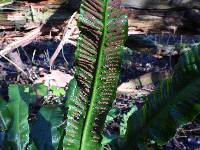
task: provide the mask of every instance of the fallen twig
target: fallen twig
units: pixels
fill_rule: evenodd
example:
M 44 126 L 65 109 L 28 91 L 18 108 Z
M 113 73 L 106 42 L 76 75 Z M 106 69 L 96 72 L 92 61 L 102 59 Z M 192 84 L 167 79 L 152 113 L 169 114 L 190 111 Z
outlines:
M 70 26 L 73 20 L 73 19 L 77 13 L 76 11 L 71 17 L 69 21 L 68 22 L 67 27 L 66 25 L 66 30 L 65 30 L 63 38 L 57 48 L 54 53 L 50 59 L 49 63 L 50 67 L 50 69 L 58 55 L 66 42 L 70 42 L 71 44 L 71 40 L 69 40 L 69 39 L 73 32 L 75 32 L 75 31 L 77 27 L 75 26 L 74 26 L 69 29 Z M 73 45 L 75 44 L 73 43 L 72 43 Z
M 12 64 L 26 76 L 27 76 L 27 73 L 14 62 L 5 56 L 0 54 L 1 58 L 2 57 Z M 33 79 L 29 77 L 29 78 L 33 83 Z
M 28 33 L 23 37 L 16 41 L 8 45 L 2 50 L 0 51 L 0 55 L 3 56 L 4 56 L 11 52 L 15 49 L 21 46 L 22 47 L 23 47 L 29 44 L 36 38 L 41 35 L 41 30 L 42 26 L 39 27 L 33 30 Z

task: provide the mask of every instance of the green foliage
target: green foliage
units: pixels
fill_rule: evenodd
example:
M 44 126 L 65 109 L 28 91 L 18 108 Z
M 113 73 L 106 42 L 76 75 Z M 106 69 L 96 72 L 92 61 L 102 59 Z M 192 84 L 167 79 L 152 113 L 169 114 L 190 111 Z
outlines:
M 184 53 L 183 54 L 188 51 L 192 51 L 190 50 L 196 47 L 197 48 L 198 48 L 200 44 L 200 43 L 187 44 L 185 43 L 179 43 L 181 44 L 176 44 L 175 47 L 179 52 L 180 54 Z
M 128 120 L 131 115 L 135 113 L 138 109 L 136 105 L 132 105 L 131 109 L 129 109 L 131 110 L 127 112 L 129 113 L 124 114 L 122 120 L 120 124 L 120 136 L 125 136 L 125 134 L 127 130 Z
M 188 51 L 183 54 L 175 68 L 175 71 L 172 77 L 168 80 L 164 81 L 158 89 L 152 94 L 148 98 L 147 102 L 143 108 L 135 113 L 129 118 L 128 123 L 128 127 L 125 138 L 126 144 L 124 145 L 126 148 L 131 150 L 135 149 L 147 149 L 147 145 L 145 143 L 146 139 L 151 139 L 160 145 L 165 144 L 175 133 L 177 128 L 181 127 L 181 126 L 189 121 L 193 120 L 195 116 L 199 114 L 200 110 L 200 75 L 200 52 L 199 47 L 193 47 L 191 51 Z
M 31 139 L 33 143 L 28 147 L 31 147 L 34 143 L 36 150 L 51 150 L 60 149 L 58 148 L 62 147 L 62 140 L 63 129 L 62 131 L 63 126 L 64 110 L 57 106 L 43 106 L 39 111 L 36 116 L 36 119 L 30 123 L 30 127 Z
M 4 135 L 2 138 L 3 143 L 1 144 L 7 149 L 24 150 L 29 140 L 29 134 L 28 115 L 28 106 L 29 100 L 27 97 L 26 93 L 24 93 L 24 88 L 16 85 L 10 85 L 9 88 L 9 102 L 5 102 L 5 101 L 1 99 L 0 116 L 0 130 Z
M 35 118 L 31 118 L 29 122 L 28 121 L 30 109 L 29 111 L 29 104 L 34 105 L 37 103 L 38 99 L 44 96 L 47 96 L 48 92 L 48 88 L 41 84 L 37 84 L 32 86 L 26 85 L 9 85 L 9 101 L 7 102 L 1 98 L 0 101 L 0 141 L 1 139 L 0 145 L 6 149 L 10 149 L 23 150 L 27 148 L 30 150 L 49 150 L 62 149 L 62 143 L 64 131 L 64 126 L 63 121 L 64 123 L 66 108 L 61 108 L 57 106 L 44 106 L 35 114 Z
M 102 147 L 100 148 L 103 150 L 105 145 L 109 144 L 114 140 L 118 138 L 119 134 L 118 133 L 108 134 L 110 135 L 103 133 L 103 137 L 101 143 Z M 113 123 L 112 122 L 115 118 L 116 120 L 116 118 L 120 113 L 121 112 L 119 108 L 115 107 L 114 107 L 108 112 L 105 122 L 105 124 Z
M 113 122 L 113 120 L 120 116 L 122 117 L 120 122 L 119 131 L 121 132 L 117 133 L 119 132 L 115 132 L 111 134 L 108 134 L 110 135 L 104 133 L 103 136 L 102 143 L 101 141 L 102 145 L 102 150 L 103 150 L 105 145 L 109 144 L 110 148 L 111 146 L 113 150 L 116 149 L 120 149 L 116 147 L 118 145 L 115 143 L 118 138 L 119 140 L 119 137 L 124 137 L 127 129 L 127 125 L 129 117 L 138 110 L 138 109 L 134 103 L 133 103 L 129 104 L 129 106 L 130 110 L 126 113 L 120 111 L 122 110 L 116 107 L 113 107 L 109 112 L 107 115 L 105 123 L 108 124 Z
M 109 123 L 114 120 L 117 116 L 118 114 L 119 116 L 120 110 L 120 109 L 116 107 L 115 107 L 111 109 L 107 115 L 105 122 L 105 123 Z
M 1 122 L 0 126 L 5 134 L 2 138 L 4 142 L 3 144 L 6 148 L 19 149 L 25 149 L 26 146 L 30 149 L 48 150 L 55 149 L 85 150 L 92 149 L 100 149 L 101 147 L 102 132 L 105 119 L 113 100 L 114 99 L 119 76 L 122 50 L 123 50 L 123 45 L 127 36 L 127 31 L 128 25 L 127 20 L 127 16 L 123 13 L 119 11 L 120 3 L 118 0 L 83 0 L 80 11 L 79 26 L 81 33 L 77 44 L 77 48 L 75 56 L 76 66 L 76 79 L 71 80 L 67 94 L 66 106 L 68 106 L 67 112 L 64 108 L 43 106 L 39 111 L 34 114 L 35 118 L 28 123 L 28 118 L 29 112 L 29 104 L 36 105 L 42 98 L 48 94 L 48 88 L 41 85 L 23 86 L 12 85 L 16 88 L 15 89 L 11 88 L 9 93 L 10 101 L 6 102 L 2 101 L 1 114 Z M 56 96 L 61 96 L 65 95 L 65 91 L 62 89 L 58 89 L 55 87 L 51 87 L 52 93 Z M 20 89 L 20 93 L 16 93 Z M 65 125 L 65 131 L 63 128 Z
M 35 84 L 30 86 L 28 85 L 26 86 L 26 89 L 28 89 L 27 93 L 28 92 L 31 97 L 32 95 L 34 99 L 35 98 L 39 96 L 47 96 L 48 92 L 48 87 L 42 84 Z
M 53 86 L 52 85 L 51 90 L 53 94 L 54 95 L 58 97 L 63 96 L 65 96 L 66 92 L 64 88 L 59 88 L 55 86 Z
M 105 118 L 114 99 L 120 71 L 120 60 L 124 42 L 127 36 L 127 16 L 119 11 L 120 4 L 118 0 L 83 0 L 80 10 L 79 25 L 81 32 L 78 42 L 75 56 L 76 66 L 76 73 L 75 77 L 78 82 L 73 81 L 76 88 L 72 91 L 73 95 L 67 101 L 68 110 L 66 131 L 66 135 L 64 139 L 64 144 L 67 148 L 65 149 L 76 150 L 100 149 L 102 136 L 101 135 L 104 125 Z
M 81 32 L 78 41 L 75 56 L 76 71 L 75 75 L 75 79 L 72 79 L 69 85 L 69 89 L 65 92 L 64 88 L 51 87 L 51 92 L 58 97 L 66 95 L 65 106 L 61 107 L 52 105 L 43 106 L 36 111 L 33 118 L 30 119 L 29 113 L 33 110 L 29 109 L 29 105 L 36 105 L 39 100 L 48 95 L 48 88 L 41 84 L 31 85 L 9 85 L 9 101 L 7 102 L 0 98 L 0 146 L 6 149 L 11 149 L 22 150 L 26 149 L 33 150 L 96 150 L 103 149 L 103 145 L 110 144 L 115 149 L 138 150 L 143 150 L 150 149 L 147 144 L 151 141 L 155 141 L 159 146 L 164 144 L 175 134 L 176 129 L 194 118 L 200 111 L 200 49 L 198 44 L 191 48 L 184 45 L 179 45 L 182 54 L 181 58 L 176 66 L 174 74 L 170 79 L 163 81 L 159 88 L 148 97 L 146 103 L 143 108 L 139 110 L 133 105 L 128 113 L 123 116 L 123 120 L 120 125 L 120 134 L 108 135 L 102 135 L 104 124 L 109 122 L 119 114 L 119 110 L 116 108 L 109 111 L 116 94 L 116 88 L 118 83 L 123 46 L 127 36 L 127 16 L 119 10 L 120 6 L 119 0 L 82 0 L 82 4 L 80 9 L 79 28 Z

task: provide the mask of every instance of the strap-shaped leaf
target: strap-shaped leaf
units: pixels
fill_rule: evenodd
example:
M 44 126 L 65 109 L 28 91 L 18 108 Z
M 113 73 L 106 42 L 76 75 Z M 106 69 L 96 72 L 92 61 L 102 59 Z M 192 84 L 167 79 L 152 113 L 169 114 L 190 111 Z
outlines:
M 155 140 L 158 144 L 162 145 L 166 143 L 175 133 L 177 128 L 191 120 L 200 113 L 200 51 L 200 47 L 195 47 L 190 51 L 186 52 L 180 59 L 176 66 L 175 71 L 171 79 L 164 81 L 158 89 L 152 94 L 148 98 L 147 102 L 142 109 L 133 114 L 129 119 L 128 124 L 128 129 L 126 133 L 126 138 L 127 142 L 125 146 L 130 150 L 137 149 L 144 149 L 145 146 L 144 141 L 149 138 Z
M 101 136 L 101 132 L 103 128 L 106 115 L 115 97 L 116 87 L 118 82 L 120 67 L 121 53 L 123 49 L 124 42 L 127 36 L 127 16 L 122 13 L 119 8 L 120 4 L 120 0 L 82 0 L 82 4 L 80 9 L 79 26 L 81 33 L 79 38 L 75 55 L 76 63 L 76 73 L 77 85 L 74 91 L 74 97 L 68 98 L 67 102 L 68 108 L 69 106 L 67 119 L 66 134 L 64 141 L 64 146 L 71 150 L 79 150 L 99 149 L 102 137 Z
M 3 140 L 3 146 L 6 150 L 7 149 L 24 150 L 29 141 L 29 133 L 28 114 L 28 104 L 29 100 L 28 98 L 27 100 L 26 93 L 24 93 L 24 88 L 16 85 L 10 85 L 9 88 L 9 102 L 5 102 L 1 101 L 1 104 L 3 104 L 0 109 L 0 128 L 1 132 L 5 132 L 5 135 L 2 140 Z

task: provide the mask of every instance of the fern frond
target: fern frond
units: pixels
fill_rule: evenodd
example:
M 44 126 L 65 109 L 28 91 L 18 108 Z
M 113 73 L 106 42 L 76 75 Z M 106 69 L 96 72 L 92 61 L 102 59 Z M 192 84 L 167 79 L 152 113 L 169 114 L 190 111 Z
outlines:
M 75 56 L 76 62 L 76 72 L 77 86 L 72 97 L 67 99 L 68 107 L 69 107 L 68 112 L 66 130 L 66 135 L 64 139 L 64 148 L 69 149 L 78 150 L 99 149 L 101 145 L 101 132 L 103 128 L 105 118 L 115 96 L 116 88 L 118 81 L 120 69 L 120 59 L 124 43 L 127 36 L 127 16 L 119 10 L 120 4 L 119 0 L 83 0 L 80 10 L 79 25 L 81 32 L 79 39 Z
M 138 111 L 131 116 L 128 121 L 128 129 L 126 133 L 127 149 L 133 150 L 134 149 L 141 149 L 141 147 L 145 147 L 145 143 L 146 139 L 152 139 L 160 145 L 165 144 L 175 133 L 177 128 L 190 121 L 196 117 L 200 112 L 200 51 L 200 47 L 195 47 L 190 51 L 186 52 L 180 59 L 176 66 L 175 71 L 172 77 L 168 80 L 164 81 L 158 89 L 152 94 L 148 98 L 147 102 L 142 109 Z

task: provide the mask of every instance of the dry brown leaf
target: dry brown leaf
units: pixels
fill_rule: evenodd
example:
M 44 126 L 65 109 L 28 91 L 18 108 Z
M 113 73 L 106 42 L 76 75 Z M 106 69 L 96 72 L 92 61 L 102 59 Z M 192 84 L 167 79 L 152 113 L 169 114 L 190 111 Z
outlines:
M 43 83 L 47 86 L 48 86 L 52 87 L 50 86 L 62 87 L 66 87 L 67 85 L 74 77 L 68 74 L 62 72 L 58 70 L 52 70 L 50 74 L 48 74 L 44 73 L 44 77 L 41 77 L 34 82 L 37 83 Z

